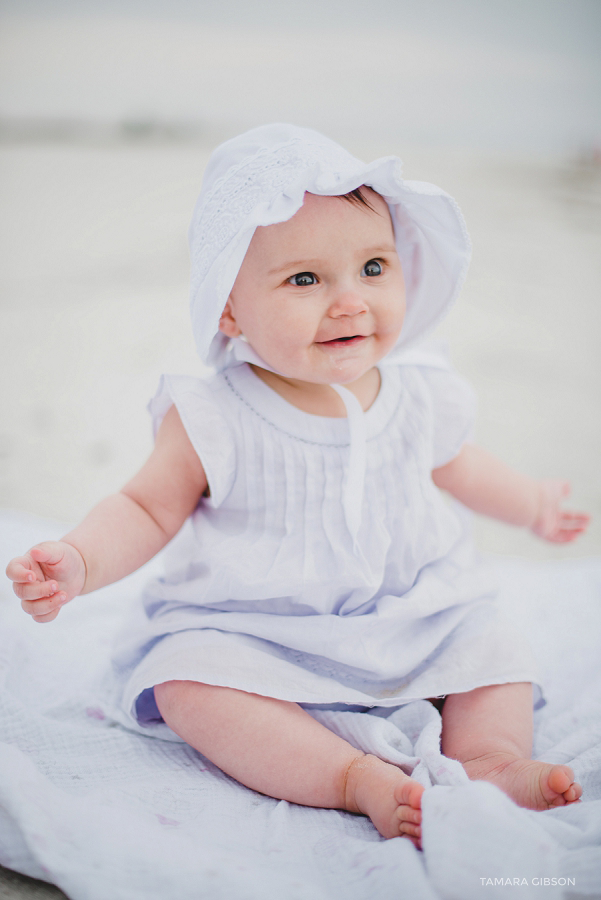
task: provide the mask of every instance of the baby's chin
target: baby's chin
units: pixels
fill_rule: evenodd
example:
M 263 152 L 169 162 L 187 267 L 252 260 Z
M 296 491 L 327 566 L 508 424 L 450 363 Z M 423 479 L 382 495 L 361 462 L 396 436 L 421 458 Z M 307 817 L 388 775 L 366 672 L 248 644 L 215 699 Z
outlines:
M 290 384 L 294 384 L 301 388 L 319 388 L 333 385 L 346 386 L 351 385 L 365 377 L 369 377 L 369 373 L 377 367 L 371 366 L 365 371 L 354 372 L 308 373 L 288 367 L 276 368 L 275 365 L 266 370 L 270 376 L 283 380 Z
M 283 375 L 288 379 L 315 385 L 329 385 L 333 384 L 344 385 L 351 384 L 365 376 L 373 369 L 375 365 L 359 366 L 344 363 L 335 366 L 322 367 L 308 371 L 301 368 L 295 369 L 289 367 Z
M 308 379 L 298 379 L 299 381 L 303 380 L 307 383 L 317 385 L 334 385 L 344 387 L 348 387 L 354 384 L 370 377 L 378 368 L 375 364 L 355 370 L 351 369 L 345 370 L 341 367 L 341 370 L 335 371 L 321 377 L 316 377 Z
M 266 369 L 288 381 L 313 385 L 350 385 L 368 375 L 377 365 L 385 353 L 374 353 L 373 345 L 367 354 L 360 348 L 344 350 L 340 353 L 335 347 L 333 351 L 329 348 L 324 349 L 317 344 L 301 359 L 295 359 L 285 353 L 270 354 L 268 360 L 265 354 L 262 358 L 266 364 Z
M 315 381 L 324 384 L 347 386 L 351 385 L 365 378 L 369 378 L 372 373 L 377 370 L 377 366 L 380 360 L 370 360 L 369 363 L 362 362 L 359 364 L 350 360 L 340 360 L 337 364 L 330 367 L 328 372 L 321 377 L 315 379 Z

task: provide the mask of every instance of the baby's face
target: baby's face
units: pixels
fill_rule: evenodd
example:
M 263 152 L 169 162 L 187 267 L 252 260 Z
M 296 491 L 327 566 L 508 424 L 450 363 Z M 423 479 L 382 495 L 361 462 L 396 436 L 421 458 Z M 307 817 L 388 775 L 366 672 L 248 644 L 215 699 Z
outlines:
M 391 350 L 399 336 L 405 313 L 405 291 L 401 265 L 396 251 L 392 223 L 386 202 L 373 191 L 363 188 L 363 192 L 373 209 L 338 198 L 306 194 L 303 207 L 287 222 L 257 228 L 236 280 L 220 323 L 220 329 L 230 337 L 243 335 L 263 360 L 277 372 L 291 379 L 322 384 L 349 384 L 361 377 Z

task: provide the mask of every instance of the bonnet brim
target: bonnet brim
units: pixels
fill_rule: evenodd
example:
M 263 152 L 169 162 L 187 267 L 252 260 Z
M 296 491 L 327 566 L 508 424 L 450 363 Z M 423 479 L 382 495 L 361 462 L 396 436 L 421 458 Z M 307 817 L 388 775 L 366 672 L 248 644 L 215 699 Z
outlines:
M 469 265 L 471 245 L 464 221 L 456 202 L 442 190 L 425 182 L 403 181 L 401 159 L 390 155 L 366 165 L 334 142 L 312 130 L 289 125 L 273 125 L 256 128 L 219 146 L 211 156 L 190 226 L 191 278 L 191 312 L 195 341 L 201 360 L 219 370 L 234 361 L 229 351 L 230 340 L 218 330 L 219 321 L 256 227 L 287 221 L 301 208 L 306 192 L 327 196 L 343 195 L 365 184 L 385 198 L 391 213 L 397 249 L 405 277 L 407 310 L 401 334 L 389 360 L 420 340 L 439 324 L 457 299 Z

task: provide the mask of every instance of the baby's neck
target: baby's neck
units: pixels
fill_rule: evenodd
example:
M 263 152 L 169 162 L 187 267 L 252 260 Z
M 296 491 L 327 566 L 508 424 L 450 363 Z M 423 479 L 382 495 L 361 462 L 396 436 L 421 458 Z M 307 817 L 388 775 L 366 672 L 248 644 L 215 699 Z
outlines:
M 293 406 L 305 412 L 318 416 L 342 418 L 347 416 L 342 399 L 330 385 L 307 382 L 285 377 L 251 364 L 252 371 L 266 384 Z M 364 411 L 368 410 L 375 400 L 379 392 L 381 380 L 379 370 L 374 367 L 357 380 L 344 386 L 356 396 Z

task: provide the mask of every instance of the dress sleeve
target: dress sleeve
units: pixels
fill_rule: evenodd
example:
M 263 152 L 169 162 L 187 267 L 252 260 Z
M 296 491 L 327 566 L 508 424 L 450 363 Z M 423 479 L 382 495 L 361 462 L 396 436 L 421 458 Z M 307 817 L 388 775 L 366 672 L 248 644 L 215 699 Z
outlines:
M 449 364 L 438 366 L 424 366 L 419 368 L 430 394 L 433 412 L 433 468 L 441 467 L 456 457 L 459 453 L 463 444 L 472 438 L 475 420 L 477 403 L 475 394 L 469 383 L 455 372 Z
M 207 381 L 190 376 L 162 375 L 156 394 L 147 407 L 152 417 L 154 437 L 170 406 L 175 405 L 190 440 L 200 459 L 206 474 L 210 493 L 206 501 L 210 506 L 218 507 L 228 495 L 233 485 L 236 465 L 234 435 L 219 405 L 218 396 Z

